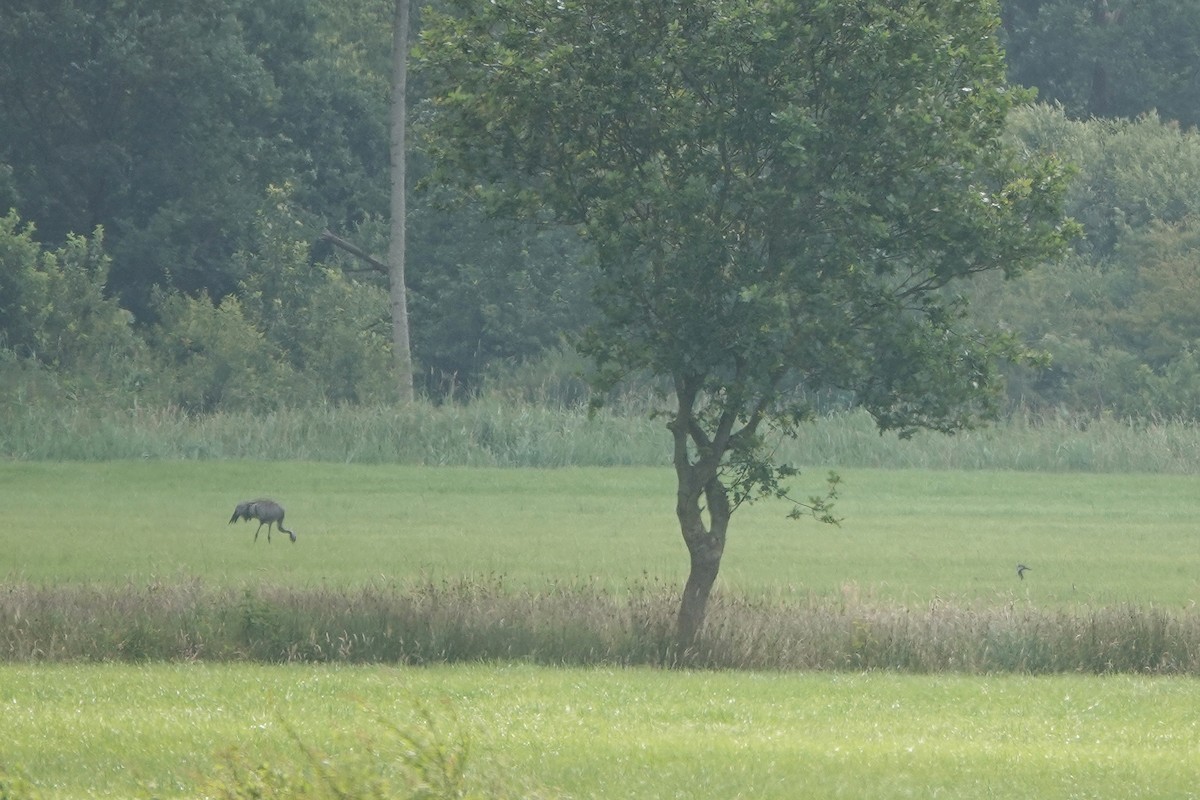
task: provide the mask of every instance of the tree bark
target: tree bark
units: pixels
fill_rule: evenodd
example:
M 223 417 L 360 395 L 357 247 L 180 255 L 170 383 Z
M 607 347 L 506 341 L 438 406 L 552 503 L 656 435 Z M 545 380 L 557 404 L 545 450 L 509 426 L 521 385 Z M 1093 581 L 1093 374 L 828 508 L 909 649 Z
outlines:
M 391 231 L 388 256 L 389 278 L 389 291 L 393 332 L 393 353 L 396 365 L 399 395 L 402 402 L 411 403 L 414 399 L 413 374 L 409 329 L 405 275 L 406 226 L 406 117 L 409 10 L 410 0 L 395 0 L 393 27 L 393 59 L 390 148 L 391 208 Z
M 677 641 L 681 657 L 686 659 L 689 653 L 694 651 L 704 624 L 709 598 L 717 577 L 724 550 L 729 513 L 712 515 L 713 510 L 710 505 L 710 525 L 704 526 L 699 498 L 692 498 L 688 504 L 677 509 L 683 535 L 690 556 L 690 570 L 683 592 L 677 622 Z M 724 495 L 724 488 L 717 482 L 718 491 Z
M 674 440 L 673 460 L 677 476 L 677 496 L 676 513 L 690 558 L 690 572 L 684 588 L 677 620 L 677 642 L 681 658 L 686 659 L 693 653 L 703 626 L 709 598 L 717 577 L 725 545 L 727 529 L 732 510 L 726 488 L 719 479 L 719 466 L 728 441 L 727 431 L 710 440 L 696 423 L 693 414 L 698 388 L 681 378 L 676 387 L 678 410 L 670 426 Z M 695 444 L 695 458 L 688 443 Z
M 1089 111 L 1093 116 L 1110 116 L 1112 101 L 1107 64 L 1104 62 L 1105 55 L 1099 55 L 1093 65 Z M 1094 24 L 1099 27 L 1106 27 L 1113 24 L 1119 20 L 1120 14 L 1109 10 L 1108 0 L 1094 0 L 1093 9 L 1093 16 Z

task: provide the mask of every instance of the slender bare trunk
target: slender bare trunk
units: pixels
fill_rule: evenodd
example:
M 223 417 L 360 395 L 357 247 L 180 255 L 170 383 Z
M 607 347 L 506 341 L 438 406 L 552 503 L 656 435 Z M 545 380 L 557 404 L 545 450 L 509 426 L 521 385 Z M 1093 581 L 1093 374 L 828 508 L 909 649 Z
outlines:
M 409 8 L 410 0 L 395 0 L 393 32 L 393 60 L 390 153 L 391 204 L 391 232 L 388 256 L 391 312 L 393 331 L 393 347 L 400 397 L 403 402 L 411 403 L 414 399 L 413 374 L 409 329 L 405 275 L 406 225 L 406 111 Z

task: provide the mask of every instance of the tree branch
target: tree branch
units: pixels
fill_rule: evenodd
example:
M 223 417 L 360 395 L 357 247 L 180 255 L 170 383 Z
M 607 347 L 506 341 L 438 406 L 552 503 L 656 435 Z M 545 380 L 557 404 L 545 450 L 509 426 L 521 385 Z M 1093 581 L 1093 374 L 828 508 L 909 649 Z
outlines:
M 389 270 L 386 264 L 350 242 L 337 236 L 327 229 L 322 233 L 321 238 L 326 241 L 362 260 L 369 265 L 369 270 L 379 272 L 384 275 L 389 275 Z

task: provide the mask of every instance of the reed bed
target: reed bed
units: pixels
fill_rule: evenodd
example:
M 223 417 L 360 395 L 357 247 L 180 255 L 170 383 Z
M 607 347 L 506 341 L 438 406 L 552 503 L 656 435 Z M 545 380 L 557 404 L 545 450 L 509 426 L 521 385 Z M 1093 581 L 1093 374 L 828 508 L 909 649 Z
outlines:
M 864 601 L 849 590 L 840 597 L 746 598 L 723 595 L 714 599 L 702 640 L 695 652 L 679 653 L 671 642 L 676 593 L 664 584 L 647 581 L 618 594 L 590 583 L 556 584 L 540 590 L 512 589 L 500 577 L 348 588 L 269 586 L 217 589 L 198 580 L 163 584 L 108 586 L 9 584 L 0 590 L 0 659 L 15 663 L 168 661 L 443 664 L 461 662 L 520 661 L 546 665 L 677 666 L 712 669 L 861 671 L 884 670 L 911 673 L 1120 673 L 1200 675 L 1200 614 L 1195 609 L 1124 605 L 1047 609 L 1016 602 L 1000 605 L 938 601 L 919 607 Z
M 489 395 L 465 404 L 394 406 L 320 406 L 263 413 L 218 413 L 196 417 L 176 408 L 104 408 L 69 402 L 54 407 L 9 405 L 0 409 L 0 459 L 97 461 L 123 459 L 217 460 L 222 459 L 295 460 L 343 463 L 521 467 L 614 466 L 657 466 L 669 463 L 670 441 L 662 419 L 649 414 L 650 401 L 591 412 L 581 405 L 545 405 Z M 1018 413 L 995 425 L 950 436 L 920 432 L 911 441 L 880 433 L 867 413 L 852 411 L 824 415 L 802 428 L 798 439 L 772 442 L 778 459 L 804 466 L 836 467 L 1176 473 L 1200 473 L 1200 426 L 1184 420 L 1086 419 Z
M 96 461 L 140 458 L 200 460 L 249 459 L 273 461 L 296 460 L 370 464 L 387 463 L 419 465 L 556 467 L 577 465 L 610 466 L 665 463 L 668 452 L 665 428 L 642 418 L 606 412 L 591 415 L 584 409 L 559 409 L 482 400 L 467 405 L 359 406 L 323 406 L 264 413 L 218 413 L 195 417 L 175 408 L 96 409 L 72 404 L 56 408 L 9 408 L 0 419 L 0 456 L 18 460 Z

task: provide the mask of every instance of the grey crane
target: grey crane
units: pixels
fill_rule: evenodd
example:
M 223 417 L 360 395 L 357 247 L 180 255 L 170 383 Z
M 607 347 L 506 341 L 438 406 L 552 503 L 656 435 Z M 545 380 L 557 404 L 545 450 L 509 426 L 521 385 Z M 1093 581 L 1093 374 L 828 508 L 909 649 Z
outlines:
M 240 519 L 249 520 L 259 520 L 259 525 L 254 536 L 255 542 L 263 524 L 268 526 L 268 542 L 271 542 L 271 531 L 272 525 L 276 525 L 281 532 L 287 533 L 294 544 L 297 538 L 294 532 L 285 528 L 283 524 L 285 511 L 281 505 L 271 499 L 262 498 L 244 502 L 238 504 L 230 520 L 230 525 Z
M 1023 580 L 1025 571 L 1031 570 L 1031 568 L 1019 562 L 1016 569 L 1019 578 Z

